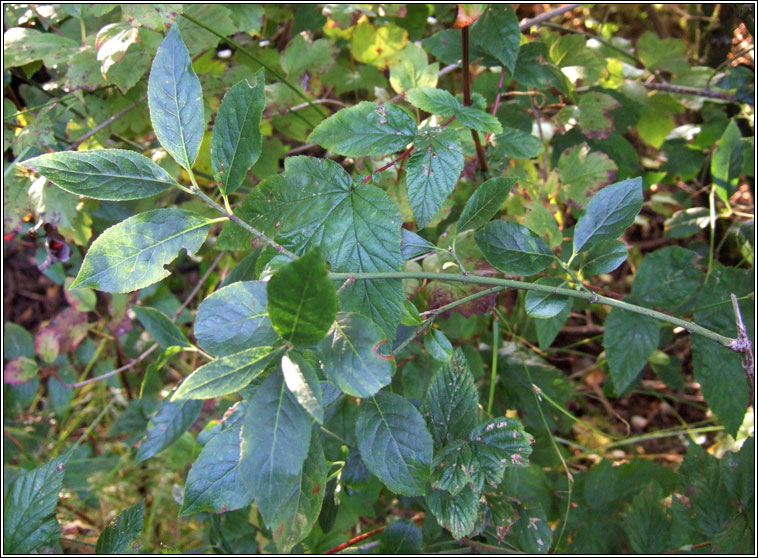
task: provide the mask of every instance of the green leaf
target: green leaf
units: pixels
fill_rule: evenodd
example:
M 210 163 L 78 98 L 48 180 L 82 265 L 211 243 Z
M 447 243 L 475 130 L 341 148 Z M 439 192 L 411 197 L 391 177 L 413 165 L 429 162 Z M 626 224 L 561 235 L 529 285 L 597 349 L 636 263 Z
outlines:
M 635 300 L 640 302 L 647 306 L 659 307 L 673 311 L 694 297 L 702 283 L 702 272 L 696 265 L 700 257 L 697 253 L 678 246 L 668 246 L 646 255 L 637 268 L 631 293 Z
M 4 66 L 8 68 L 22 66 L 41 59 L 48 68 L 67 62 L 69 57 L 75 53 L 79 47 L 75 41 L 52 32 L 44 33 L 34 29 L 23 27 L 13 27 L 4 32 L 4 47 L 3 58 Z
M 121 4 L 123 19 L 135 27 L 145 27 L 153 31 L 162 32 L 165 30 L 167 24 L 173 23 L 177 17 L 183 10 L 182 4 Z
M 425 227 L 433 218 L 447 197 L 454 189 L 464 165 L 463 150 L 457 133 L 449 128 L 424 128 L 414 140 L 414 151 L 408 160 L 406 171 L 406 185 L 409 201 L 417 221 L 419 229 Z
M 532 451 L 531 445 L 534 441 L 530 434 L 525 431 L 520 420 L 503 417 L 496 417 L 485 422 L 476 427 L 469 435 L 473 455 L 484 470 L 485 479 L 488 484 L 494 487 L 498 486 L 502 480 L 505 468 L 515 466 L 520 467 L 527 466 L 529 462 L 528 458 Z
M 743 164 L 743 149 L 741 133 L 735 119 L 731 119 L 722 136 L 711 160 L 711 171 L 713 183 L 716 187 L 716 191 L 720 198 L 726 203 L 731 195 L 736 191 Z
M 614 130 L 614 123 L 611 112 L 620 106 L 619 102 L 611 96 L 607 94 L 594 91 L 590 91 L 579 96 L 577 103 L 579 110 L 577 120 L 579 127 L 585 136 L 591 139 L 607 139 Z
M 142 212 L 107 229 L 92 243 L 79 272 L 71 288 L 88 287 L 107 292 L 125 293 L 146 287 L 170 275 L 164 266 L 172 262 L 183 247 L 190 256 L 202 246 L 211 223 L 209 219 L 185 210 L 169 208 Z
M 104 200 L 129 200 L 150 197 L 163 192 L 175 184 L 172 178 L 160 167 L 150 159 L 134 152 L 118 149 L 103 149 L 90 151 L 69 151 L 47 154 L 23 161 L 22 165 L 43 176 L 64 190 L 73 194 Z
M 263 372 L 266 367 L 280 352 L 269 347 L 255 347 L 211 361 L 197 369 L 184 380 L 172 397 L 172 401 L 178 401 L 190 399 L 208 399 L 236 392 L 242 389 Z
M 318 375 L 314 367 L 298 351 L 290 350 L 282 357 L 281 368 L 286 385 L 300 404 L 319 424 L 323 424 L 324 419 L 323 398 L 321 386 Z
M 436 360 L 445 362 L 451 360 L 453 353 L 453 346 L 441 330 L 433 329 L 424 337 L 424 346 L 428 353 Z
M 433 87 L 437 85 L 439 67 L 439 63 L 428 64 L 427 53 L 423 48 L 411 42 L 396 57 L 390 67 L 390 84 L 396 93 L 402 93 L 415 87 L 428 86 Z
M 647 316 L 627 311 L 617 308 L 613 308 L 606 318 L 603 343 L 610 372 L 617 393 L 621 394 L 633 386 L 638 378 L 640 372 L 658 345 L 659 341 L 660 327 L 658 320 Z
M 43 548 L 53 548 L 62 532 L 55 516 L 55 509 L 62 486 L 64 475 L 65 461 L 60 457 L 31 470 L 20 472 L 10 485 L 4 498 L 3 552 L 10 554 L 29 554 Z
M 326 336 L 337 314 L 337 297 L 334 285 L 329 279 L 321 249 L 316 247 L 297 260 L 282 266 L 270 279 L 267 286 L 268 302 L 267 307 L 272 326 L 280 336 L 295 345 L 299 346 L 316 344 Z
M 557 315 L 548 319 L 538 319 L 534 322 L 540 349 L 544 351 L 550 347 L 567 320 L 573 305 L 569 304 Z
M 628 510 L 623 517 L 623 526 L 625 534 L 630 546 L 630 550 L 636 554 L 662 554 L 669 548 L 672 525 L 671 516 L 667 514 L 662 502 L 665 495 L 656 482 L 645 487 L 634 497 Z
M 161 44 L 153 61 L 148 84 L 148 102 L 152 124 L 159 142 L 174 159 L 186 169 L 190 170 L 198 154 L 203 137 L 204 127 L 202 92 L 200 82 L 192 67 L 190 56 L 178 30 L 178 26 L 174 24 Z
M 454 115 L 465 126 L 479 131 L 497 134 L 502 133 L 502 126 L 496 117 L 481 110 L 468 106 L 464 106 L 451 94 L 445 90 L 428 87 L 420 87 L 409 91 L 406 95 L 407 100 L 416 107 L 429 113 L 438 115 L 444 118 Z
M 429 253 L 435 250 L 435 245 L 425 239 L 419 235 L 402 227 L 402 239 L 401 248 L 402 258 L 405 260 L 409 260 Z
M 96 544 L 95 553 L 102 555 L 123 554 L 131 554 L 135 552 L 142 536 L 143 524 L 144 498 L 138 503 L 119 514 L 115 521 L 105 527 L 98 539 Z
M 322 76 L 334 63 L 334 57 L 336 49 L 333 43 L 327 39 L 319 39 L 311 42 L 302 34 L 297 34 L 288 44 L 280 59 L 282 68 L 291 82 L 301 79 L 307 72 L 312 76 Z
M 479 501 L 479 496 L 470 486 L 466 485 L 461 492 L 454 496 L 445 490 L 436 490 L 427 485 L 426 492 L 426 502 L 439 524 L 448 529 L 455 539 L 459 539 L 470 534 L 474 529 L 478 515 Z
M 519 129 L 508 127 L 504 127 L 501 133 L 497 134 L 493 139 L 497 159 L 508 157 L 516 159 L 528 159 L 536 157 L 543 151 L 543 145 L 539 138 Z
M 287 157 L 285 161 L 285 173 L 265 180 L 250 193 L 238 211 L 239 217 L 265 233 L 273 236 L 297 254 L 302 254 L 319 244 L 333 271 L 340 272 L 400 271 L 403 264 L 401 249 L 401 216 L 396 206 L 383 191 L 371 185 L 355 184 L 345 170 L 336 162 L 306 157 Z M 341 310 L 360 312 L 381 327 L 389 338 L 393 338 L 403 310 L 404 293 L 400 279 L 356 281 L 342 289 L 340 296 Z
M 444 446 L 456 439 L 465 439 L 469 434 L 476 424 L 478 415 L 478 394 L 474 385 L 473 379 L 464 354 L 459 348 L 454 353 L 452 359 L 442 365 L 433 376 L 423 401 L 421 409 L 437 448 Z
M 661 39 L 653 32 L 647 31 L 638 40 L 636 47 L 639 57 L 647 68 L 653 70 L 663 70 L 671 72 L 675 74 L 686 72 L 690 67 L 688 63 L 686 52 L 686 43 L 682 40 L 670 38 L 666 39 Z
M 550 548 L 553 536 L 553 531 L 541 506 L 516 504 L 518 519 L 511 529 L 508 535 L 509 542 L 522 552 L 529 554 L 547 554 Z
M 375 396 L 362 402 L 355 430 L 359 450 L 366 467 L 386 485 L 393 492 L 407 496 L 415 496 L 423 494 L 425 485 L 429 477 L 433 450 L 433 441 L 420 414 L 412 404 L 399 395 L 388 392 L 380 392 Z
M 561 182 L 567 186 L 565 196 L 581 206 L 585 205 L 585 197 L 589 191 L 611 182 L 616 175 L 618 167 L 607 154 L 599 152 L 591 152 L 586 142 L 566 149 L 560 156 L 558 166 Z
M 489 223 L 475 234 L 475 240 L 488 262 L 496 268 L 507 273 L 526 276 L 538 273 L 552 264 L 555 258 L 548 245 L 540 238 L 527 228 L 514 222 L 506 221 L 495 221 Z
M 440 489 L 449 492 L 451 496 L 456 496 L 466 488 L 471 488 L 477 495 L 481 492 L 485 478 L 485 472 L 481 462 L 475 456 L 472 451 L 471 444 L 460 440 L 457 440 L 449 444 L 435 455 L 430 483 L 433 489 Z
M 140 463 L 154 456 L 174 443 L 192 426 L 199 415 L 203 405 L 202 401 L 190 400 L 175 402 L 167 398 L 159 404 L 156 412 L 150 419 L 145 438 L 139 447 L 136 457 L 136 462 Z
M 514 10 L 511 6 L 490 5 L 471 27 L 471 35 L 479 47 L 495 58 L 513 74 L 519 53 L 521 34 L 519 29 L 518 20 Z
M 250 401 L 242 423 L 241 437 L 242 441 L 240 470 L 243 480 L 254 497 L 257 507 L 269 527 L 276 521 L 278 511 L 291 493 L 297 489 L 301 482 L 300 475 L 309 450 L 312 419 L 297 401 L 294 395 L 287 389 L 281 374 L 274 372 L 267 377 Z
M 237 190 L 244 180 L 248 171 L 258 159 L 261 153 L 262 137 L 259 127 L 263 110 L 265 106 L 264 91 L 264 70 L 259 70 L 256 75 L 257 82 L 253 86 L 246 80 L 240 81 L 227 92 L 222 101 L 214 123 L 211 145 L 211 159 L 214 176 L 223 195 L 227 195 Z
M 273 345 L 278 338 L 268 318 L 266 284 L 261 281 L 239 281 L 216 291 L 204 299 L 198 307 L 194 330 L 194 334 L 199 346 L 207 352 L 216 356 L 227 356 L 250 348 Z
M 727 432 L 735 438 L 744 419 L 748 404 L 748 387 L 740 355 L 715 342 L 698 335 L 693 335 L 691 340 L 694 378 L 701 386 L 702 392 L 709 407 L 725 427 Z M 734 314 L 730 297 L 733 292 L 737 297 L 744 297 L 755 290 L 754 270 L 731 268 L 716 265 L 703 288 L 697 303 L 700 308 L 695 311 L 694 322 L 733 339 L 737 334 Z M 738 302 L 748 334 L 754 336 L 754 319 L 755 311 L 753 301 L 749 298 Z
M 608 273 L 615 270 L 627 259 L 628 253 L 628 249 L 625 243 L 619 240 L 611 239 L 596 243 L 587 251 L 581 265 L 581 270 L 587 275 L 594 275 Z
M 457 231 L 464 231 L 470 229 L 477 229 L 487 224 L 504 203 L 516 182 L 516 178 L 506 177 L 497 177 L 488 180 L 481 184 L 467 201 L 456 225 Z
M 685 238 L 696 234 L 709 225 L 710 221 L 710 213 L 708 208 L 700 207 L 696 207 L 678 211 L 665 221 L 665 229 L 664 236 L 670 238 Z
M 574 235 L 574 253 L 578 254 L 595 243 L 604 240 L 617 239 L 634 221 L 642 206 L 643 201 L 641 176 L 607 186 L 594 195 L 586 207 L 584 212 L 576 224 Z
M 377 550 L 380 555 L 392 555 L 396 554 L 411 555 L 421 554 L 422 542 L 423 536 L 420 528 L 412 521 L 405 519 L 397 519 L 388 525 L 381 536 Z
M 395 369 L 394 359 L 386 350 L 387 338 L 382 329 L 359 313 L 339 313 L 326 338 L 319 345 L 319 351 L 327 378 L 344 392 L 357 397 L 367 397 L 375 394 L 383 387 L 389 384 Z
M 526 313 L 533 318 L 544 319 L 548 319 L 560 314 L 566 307 L 570 308 L 572 304 L 571 298 L 550 293 L 529 290 L 525 298 L 525 305 Z M 534 283 L 540 285 L 545 285 L 555 287 L 561 287 L 565 281 L 555 277 L 538 278 Z
M 193 346 L 181 330 L 164 314 L 160 311 L 149 307 L 131 306 L 137 317 L 137 318 L 158 344 L 161 348 L 165 349 L 171 346 L 178 346 L 191 349 Z
M 278 552 L 282 553 L 291 552 L 293 546 L 303 540 L 311 531 L 320 514 L 326 490 L 327 478 L 327 466 L 320 436 L 312 436 L 307 456 L 293 489 L 283 497 L 274 518 L 266 519 L 271 529 Z
M 218 433 L 207 442 L 189 472 L 185 485 L 184 498 L 179 516 L 184 517 L 205 511 L 220 513 L 243 508 L 253 502 L 253 496 L 244 483 L 240 468 L 241 423 L 237 422 L 231 427 Z
M 404 149 L 416 136 L 417 128 L 413 119 L 403 110 L 392 104 L 379 104 L 363 101 L 357 105 L 339 111 L 323 121 L 315 128 L 308 138 L 308 142 L 316 143 L 337 154 L 351 157 L 383 155 Z

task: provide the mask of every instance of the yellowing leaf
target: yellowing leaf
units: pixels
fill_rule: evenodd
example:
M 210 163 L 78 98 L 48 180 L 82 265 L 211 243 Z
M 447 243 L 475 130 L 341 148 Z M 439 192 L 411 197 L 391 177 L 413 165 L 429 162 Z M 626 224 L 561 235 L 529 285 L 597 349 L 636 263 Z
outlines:
M 368 23 L 362 23 L 354 29 L 351 42 L 351 53 L 358 62 L 371 64 L 381 68 L 387 67 L 389 58 L 404 48 L 408 42 L 408 32 L 397 25 L 391 24 L 378 28 Z

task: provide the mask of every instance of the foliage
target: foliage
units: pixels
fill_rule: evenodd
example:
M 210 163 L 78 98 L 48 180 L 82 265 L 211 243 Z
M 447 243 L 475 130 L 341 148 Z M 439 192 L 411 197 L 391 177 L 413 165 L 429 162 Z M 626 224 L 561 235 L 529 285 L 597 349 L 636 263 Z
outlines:
M 388 553 L 482 552 L 571 553 L 754 552 L 751 336 L 754 328 L 753 107 L 746 48 L 714 61 L 699 39 L 730 13 L 727 41 L 747 40 L 741 8 L 655 7 L 646 12 L 657 27 L 627 39 L 648 22 L 631 6 L 567 7 L 531 22 L 533 5 L 71 5 L 4 5 L 4 233 L 7 255 L 31 248 L 48 297 L 60 299 L 42 316 L 5 322 L 5 553 L 60 551 L 82 542 L 103 553 L 174 551 L 316 553 L 360 544 L 356 531 L 382 536 L 360 549 Z M 90 507 L 113 522 L 91 526 L 92 540 L 61 538 L 61 523 L 90 517 Z M 568 9 L 583 17 L 553 24 Z

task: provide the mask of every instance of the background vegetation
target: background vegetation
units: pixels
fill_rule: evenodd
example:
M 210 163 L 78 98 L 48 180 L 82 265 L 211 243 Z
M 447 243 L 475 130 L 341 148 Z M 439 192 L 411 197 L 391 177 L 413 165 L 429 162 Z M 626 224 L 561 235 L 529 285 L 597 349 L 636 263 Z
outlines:
M 121 552 L 136 548 L 149 552 L 371 552 L 754 553 L 753 381 L 748 359 L 680 326 L 594 302 L 601 296 L 656 310 L 745 343 L 739 325 L 754 339 L 754 11 L 750 4 L 626 5 L 256 5 L 4 4 L 3 199 L 4 271 L 4 551 Z M 472 427 L 505 416 L 525 461 L 506 468 L 467 509 L 455 489 L 442 506 L 438 490 L 412 497 L 377 470 L 354 431 L 363 393 L 322 394 L 319 437 L 325 458 L 327 486 L 315 485 L 302 534 L 281 538 L 227 467 L 219 474 L 219 459 L 239 459 L 239 421 L 259 384 L 219 397 L 171 403 L 174 389 L 211 358 L 232 354 L 197 307 L 223 288 L 240 281 L 303 275 L 324 264 L 310 253 L 294 264 L 221 216 L 227 207 L 245 222 L 258 224 L 250 208 L 276 192 L 277 174 L 303 172 L 298 154 L 328 160 L 343 168 L 357 185 L 370 183 L 386 194 L 391 207 L 368 225 L 378 227 L 397 210 L 404 226 L 402 271 L 418 275 L 403 281 L 397 316 L 386 318 L 380 297 L 367 337 L 396 341 L 372 355 L 395 360 L 377 404 L 413 405 L 428 413 L 435 382 L 448 370 L 464 370 L 475 390 Z M 167 278 L 126 294 L 71 287 L 94 240 L 111 226 L 156 208 L 179 208 L 213 220 L 208 237 L 170 263 Z M 146 156 L 180 185 L 146 199 L 92 199 L 57 187 L 25 162 L 46 153 L 123 149 Z M 187 166 L 167 149 L 148 99 L 148 78 L 166 36 L 178 28 L 202 88 L 203 117 L 198 157 Z M 230 183 L 212 150 L 223 99 L 243 79 L 261 89 L 260 150 L 253 166 Z M 568 298 L 497 286 L 423 279 L 421 272 L 504 278 L 484 234 L 515 222 L 530 243 L 530 262 L 546 256 L 551 267 L 512 272 L 549 287 L 577 289 L 585 298 Z M 644 196 L 620 240 L 611 237 L 576 259 L 576 225 L 595 195 L 611 183 L 638 184 Z M 379 145 L 359 142 L 361 101 L 378 103 L 412 122 L 411 136 Z M 292 231 L 292 222 L 270 222 L 261 230 L 294 250 L 277 230 Z M 316 357 L 293 352 L 294 366 L 309 368 Z M 440 141 L 461 147 L 436 162 Z M 438 459 L 444 446 L 430 425 Z M 215 479 L 215 489 L 199 488 L 200 479 Z

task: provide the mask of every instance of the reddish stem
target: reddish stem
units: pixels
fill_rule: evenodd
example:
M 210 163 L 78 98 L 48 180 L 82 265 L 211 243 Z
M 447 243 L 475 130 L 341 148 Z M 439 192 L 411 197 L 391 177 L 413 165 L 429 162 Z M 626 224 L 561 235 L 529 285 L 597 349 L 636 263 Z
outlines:
M 463 76 L 463 94 L 465 106 L 470 106 L 471 102 L 470 85 L 469 60 L 469 27 L 462 27 L 462 54 Z M 475 144 L 480 167 L 483 173 L 486 173 L 488 169 L 484 150 L 482 146 L 477 132 L 472 129 L 471 134 Z
M 505 66 L 501 70 L 500 78 L 499 80 L 497 94 L 495 100 L 494 107 L 492 112 L 493 116 L 496 116 L 498 111 L 502 88 L 503 88 L 505 73 Z M 485 139 L 485 143 L 489 143 L 490 138 L 492 134 L 488 132 Z
M 386 527 L 386 525 L 363 534 L 357 536 L 323 553 L 324 554 L 334 554 L 357 543 L 370 537 L 383 531 Z
M 411 145 L 396 159 L 385 165 L 373 172 L 364 179 L 362 180 L 361 184 L 366 184 L 370 182 L 374 174 L 384 171 L 393 166 L 397 163 L 405 159 L 409 156 L 413 149 L 413 145 Z

